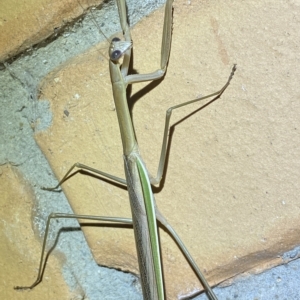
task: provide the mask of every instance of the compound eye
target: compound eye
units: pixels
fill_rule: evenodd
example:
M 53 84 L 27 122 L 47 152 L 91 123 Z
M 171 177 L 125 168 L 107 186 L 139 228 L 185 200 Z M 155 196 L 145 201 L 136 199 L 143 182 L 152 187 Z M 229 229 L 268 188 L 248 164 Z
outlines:
M 123 52 L 119 50 L 116 50 L 112 52 L 110 56 L 110 59 L 113 60 L 118 60 L 123 54 Z
M 119 42 L 120 40 L 120 38 L 116 37 L 115 36 L 112 40 L 112 42 Z

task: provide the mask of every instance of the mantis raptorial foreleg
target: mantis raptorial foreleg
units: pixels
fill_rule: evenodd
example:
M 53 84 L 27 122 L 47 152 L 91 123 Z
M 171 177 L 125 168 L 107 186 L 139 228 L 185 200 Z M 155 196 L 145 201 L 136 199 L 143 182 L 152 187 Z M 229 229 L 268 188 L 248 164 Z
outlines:
M 43 188 L 52 191 L 57 189 L 68 177 L 75 168 L 86 170 L 127 186 L 132 212 L 132 219 L 99 216 L 74 215 L 53 213 L 48 218 L 37 280 L 29 288 L 36 286 L 41 280 L 48 232 L 51 219 L 56 218 L 73 218 L 124 223 L 133 225 L 135 236 L 144 299 L 148 300 L 165 299 L 165 292 L 162 271 L 157 225 L 157 220 L 167 229 L 176 242 L 196 273 L 210 299 L 217 299 L 202 273 L 177 234 L 157 208 L 150 184 L 160 184 L 166 160 L 166 152 L 171 115 L 173 110 L 210 97 L 216 97 L 212 100 L 219 98 L 229 84 L 235 70 L 234 66 L 228 80 L 222 89 L 215 93 L 174 106 L 168 109 L 166 113 L 165 127 L 158 170 L 155 178 L 149 177 L 148 172 L 139 153 L 128 106 L 126 95 L 126 87 L 130 84 L 146 81 L 158 80 L 164 76 L 166 71 L 171 45 L 172 11 L 173 0 L 166 0 L 164 27 L 162 42 L 160 69 L 148 74 L 136 74 L 128 75 L 132 44 L 129 27 L 127 23 L 125 1 L 117 1 L 121 25 L 125 41 L 117 39 L 112 40 L 109 53 L 110 57 L 109 63 L 113 94 L 118 118 L 123 147 L 124 167 L 126 179 L 120 178 L 79 163 L 74 164 L 60 181 L 55 188 Z M 118 61 L 123 57 L 122 67 Z

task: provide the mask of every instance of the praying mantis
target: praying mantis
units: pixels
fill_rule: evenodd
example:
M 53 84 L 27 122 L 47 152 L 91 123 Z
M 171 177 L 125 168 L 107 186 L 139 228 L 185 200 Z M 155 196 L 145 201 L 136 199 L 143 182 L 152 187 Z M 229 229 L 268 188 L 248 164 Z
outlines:
M 109 66 L 113 93 L 123 146 L 124 169 L 126 179 L 120 178 L 79 163 L 74 164 L 54 188 L 43 188 L 50 191 L 56 190 L 68 177 L 75 168 L 89 171 L 126 186 L 128 190 L 132 214 L 132 219 L 124 218 L 78 215 L 72 215 L 60 213 L 52 213 L 48 218 L 37 280 L 28 288 L 31 289 L 41 281 L 45 250 L 50 223 L 53 218 L 73 218 L 133 224 L 143 293 L 144 299 L 165 299 L 165 293 L 158 232 L 158 223 L 168 231 L 178 245 L 197 275 L 210 299 L 217 299 L 202 273 L 175 231 L 160 212 L 156 205 L 151 186 L 160 183 L 165 165 L 169 130 L 172 111 L 183 106 L 211 97 L 219 98 L 229 84 L 235 70 L 235 65 L 227 82 L 222 89 L 215 93 L 174 106 L 167 109 L 164 134 L 158 170 L 155 178 L 149 175 L 139 151 L 127 102 L 126 89 L 129 84 L 162 79 L 165 75 L 167 68 L 171 46 L 172 16 L 172 8 L 173 0 L 166 0 L 164 26 L 162 41 L 160 69 L 148 74 L 128 74 L 131 55 L 132 44 L 130 31 L 126 16 L 126 5 L 124 0 L 118 0 L 117 2 L 124 41 L 114 38 L 111 42 L 109 50 Z M 15 287 L 20 290 L 27 287 Z M 122 65 L 119 63 L 122 58 Z

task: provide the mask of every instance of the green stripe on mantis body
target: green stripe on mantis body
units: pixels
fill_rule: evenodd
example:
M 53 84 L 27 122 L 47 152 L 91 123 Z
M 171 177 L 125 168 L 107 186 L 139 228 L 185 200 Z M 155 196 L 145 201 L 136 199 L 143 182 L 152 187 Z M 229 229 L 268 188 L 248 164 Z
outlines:
M 160 300 L 164 299 L 164 287 L 163 283 L 161 262 L 160 253 L 158 234 L 157 223 L 155 209 L 155 202 L 151 187 L 147 170 L 144 164 L 139 156 L 136 156 L 136 161 L 142 188 L 143 192 L 145 207 L 147 216 L 151 247 L 154 267 L 155 278 L 158 290 L 158 299 Z

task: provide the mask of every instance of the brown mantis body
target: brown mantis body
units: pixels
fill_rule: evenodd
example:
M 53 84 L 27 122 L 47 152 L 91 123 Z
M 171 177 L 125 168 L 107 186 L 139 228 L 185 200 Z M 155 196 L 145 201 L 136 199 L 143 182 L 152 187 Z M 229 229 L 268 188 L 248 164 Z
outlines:
M 140 82 L 156 80 L 164 77 L 167 67 L 171 45 L 172 13 L 172 6 L 173 0 L 167 0 L 165 11 L 164 29 L 162 40 L 160 69 L 148 74 L 134 74 L 128 75 L 131 53 L 132 42 L 129 27 L 127 23 L 125 1 L 117 0 L 121 26 L 123 31 L 124 41 L 117 39 L 112 40 L 109 53 L 110 59 L 109 64 L 112 87 L 123 147 L 124 168 L 126 180 L 95 169 L 80 163 L 74 164 L 61 180 L 56 187 L 46 190 L 55 190 L 66 180 L 75 167 L 92 172 L 121 184 L 126 185 L 128 190 L 132 214 L 132 219 L 98 216 L 73 215 L 53 213 L 49 216 L 45 234 L 38 277 L 35 283 L 27 288 L 32 288 L 40 282 L 48 231 L 51 219 L 56 218 L 71 218 L 106 221 L 133 224 L 144 299 L 150 300 L 157 299 L 165 299 L 165 291 L 162 268 L 159 239 L 157 225 L 161 224 L 170 234 L 178 245 L 200 280 L 210 299 L 217 299 L 202 273 L 178 235 L 157 208 L 152 191 L 151 185 L 160 183 L 165 164 L 170 118 L 173 110 L 210 97 L 220 97 L 229 84 L 235 70 L 235 66 L 230 76 L 224 87 L 216 93 L 189 101 L 172 107 L 167 110 L 164 134 L 159 165 L 156 178 L 150 176 L 140 155 L 127 102 L 126 90 L 128 85 Z M 119 61 L 123 56 L 122 66 Z

